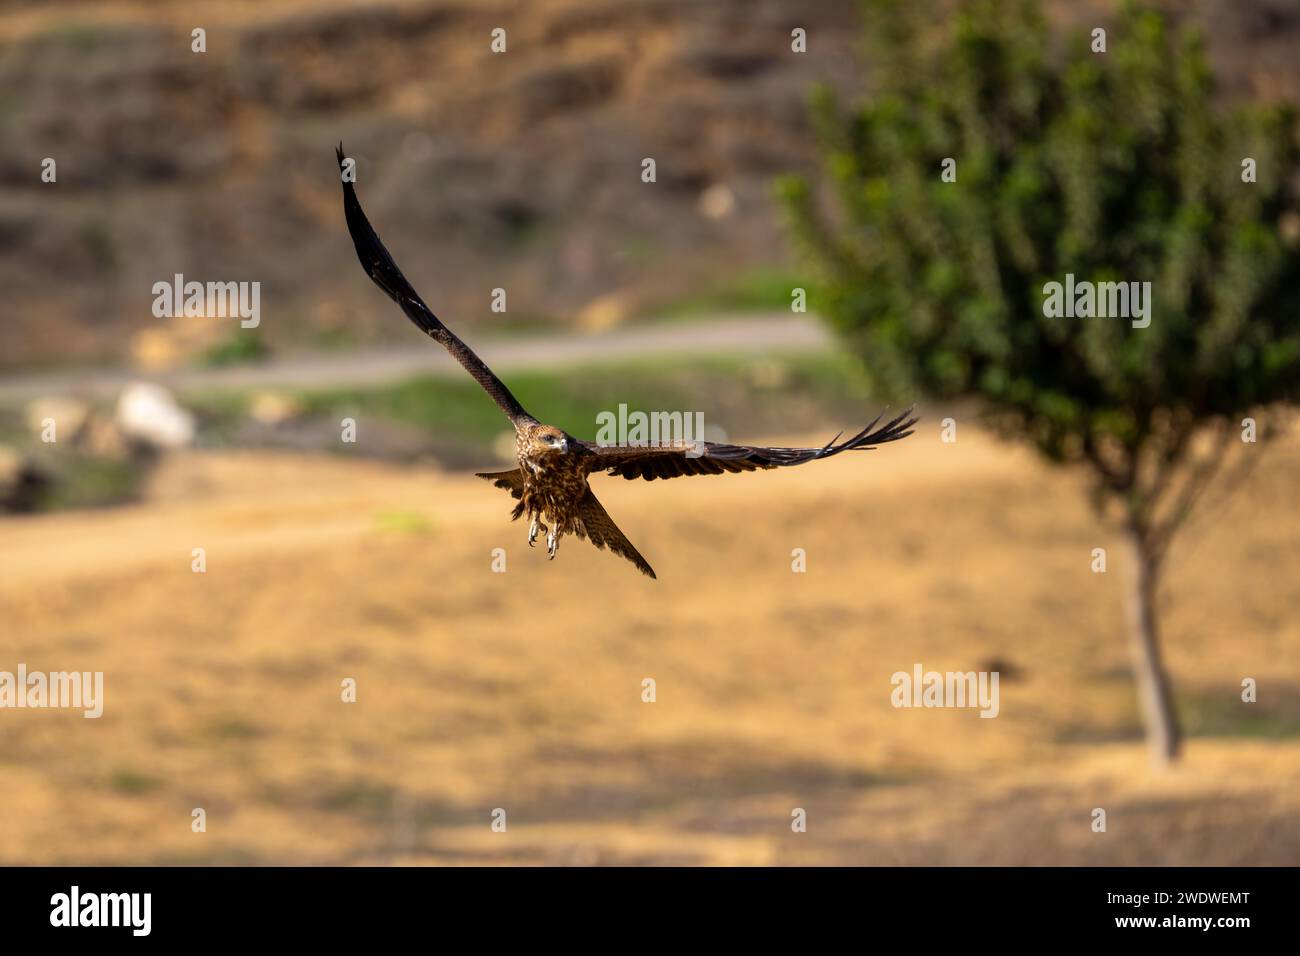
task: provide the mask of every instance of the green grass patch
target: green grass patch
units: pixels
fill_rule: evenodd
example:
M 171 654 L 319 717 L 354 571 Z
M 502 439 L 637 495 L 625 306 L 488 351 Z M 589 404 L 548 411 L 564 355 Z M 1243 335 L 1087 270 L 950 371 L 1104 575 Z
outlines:
M 868 404 L 864 384 L 855 363 L 836 356 L 801 356 L 793 358 L 728 359 L 724 358 L 642 361 L 508 374 L 510 390 L 535 415 L 580 437 L 594 438 L 597 414 L 626 404 L 630 410 L 702 411 L 707 423 L 718 423 L 730 430 L 745 427 L 795 429 L 816 423 L 831 426 L 825 415 L 847 414 L 836 426 L 850 427 L 875 406 Z M 333 419 L 343 415 L 381 416 L 428 430 L 431 435 L 486 447 L 508 427 L 500 411 L 474 382 L 457 378 L 421 377 L 382 387 L 305 392 L 298 395 L 309 413 Z
M 265 360 L 269 354 L 269 349 L 261 335 L 241 329 L 230 334 L 222 341 L 211 347 L 198 356 L 197 364 L 204 367 L 218 367 L 259 362 Z
M 386 511 L 375 515 L 375 525 L 378 530 L 385 532 L 412 534 L 426 534 L 432 532 L 433 528 L 432 524 L 426 516 L 420 513 L 411 511 Z
M 126 795 L 142 795 L 158 789 L 160 785 L 159 781 L 147 775 L 129 768 L 123 768 L 114 771 L 110 778 L 110 786 L 115 792 Z
M 1198 737 L 1230 737 L 1274 740 L 1300 737 L 1300 707 L 1294 694 L 1277 694 L 1273 702 L 1246 703 L 1240 699 L 1240 688 L 1227 687 L 1220 694 L 1202 691 L 1179 693 L 1179 713 L 1188 735 Z
M 71 454 L 56 461 L 51 484 L 41 497 L 38 507 L 42 512 L 123 504 L 137 499 L 147 470 L 146 466 L 138 461 L 101 458 L 78 454 Z
M 238 717 L 220 717 L 206 726 L 204 733 L 207 738 L 220 741 L 247 740 L 255 739 L 263 736 L 263 729 Z
M 678 319 L 717 314 L 789 309 L 791 305 L 793 288 L 809 288 L 809 280 L 784 271 L 772 270 L 754 270 L 740 275 L 715 286 L 671 302 L 655 310 L 657 316 Z

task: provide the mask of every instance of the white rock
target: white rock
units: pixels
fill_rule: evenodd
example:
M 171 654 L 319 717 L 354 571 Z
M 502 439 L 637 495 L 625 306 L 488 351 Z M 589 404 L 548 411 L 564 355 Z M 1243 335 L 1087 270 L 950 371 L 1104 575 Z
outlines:
M 168 390 L 154 383 L 137 382 L 127 386 L 120 397 L 116 408 L 115 421 L 122 433 L 130 438 L 161 448 L 178 448 L 191 444 L 195 434 L 195 421 L 193 415 L 179 405 Z

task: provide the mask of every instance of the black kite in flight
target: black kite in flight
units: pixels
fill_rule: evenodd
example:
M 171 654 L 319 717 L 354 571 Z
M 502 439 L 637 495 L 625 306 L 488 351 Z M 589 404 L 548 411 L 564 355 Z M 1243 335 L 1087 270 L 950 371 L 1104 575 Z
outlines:
M 873 432 L 881 416 L 848 440 L 815 448 L 756 447 L 708 442 L 610 446 L 580 440 L 531 416 L 483 361 L 431 312 L 398 268 L 364 214 L 351 180 L 341 175 L 346 222 L 360 262 L 372 280 L 396 303 L 416 326 L 440 343 L 488 393 L 515 427 L 518 467 L 509 471 L 477 474 L 519 499 L 511 517 L 529 516 L 528 542 L 531 547 L 540 531 L 547 534 L 548 555 L 554 559 L 561 535 L 571 534 L 586 538 L 599 549 L 606 547 L 635 564 L 645 574 L 654 579 L 656 573 L 611 519 L 589 487 L 588 478 L 595 471 L 652 481 L 682 476 L 734 473 L 794 465 L 905 438 L 916 421 L 909 410 Z M 336 152 L 341 171 L 345 167 L 341 143 Z

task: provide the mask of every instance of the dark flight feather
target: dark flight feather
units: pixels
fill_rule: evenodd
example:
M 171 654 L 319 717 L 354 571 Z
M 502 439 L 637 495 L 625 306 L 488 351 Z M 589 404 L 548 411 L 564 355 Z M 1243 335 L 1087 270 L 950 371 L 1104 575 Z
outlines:
M 525 507 L 522 501 L 524 490 L 524 480 L 522 470 L 517 468 L 510 471 L 494 473 L 476 473 L 476 476 L 493 482 L 494 486 L 510 491 L 512 498 L 521 502 L 512 510 L 512 520 L 518 520 L 524 512 Z
M 521 500 L 524 489 L 523 472 L 518 468 L 509 471 L 493 473 L 476 473 L 476 476 L 493 482 L 495 486 L 509 490 L 513 498 Z
M 513 423 L 536 421 L 520 404 L 504 384 L 476 354 L 431 312 L 397 266 L 366 217 L 359 202 L 353 183 L 342 180 L 345 217 L 359 260 L 369 276 L 387 295 L 395 301 L 414 324 L 441 344 L 469 373 L 491 397 Z M 340 171 L 345 159 L 341 143 L 336 150 Z
M 589 467 L 592 473 L 603 472 L 632 480 L 640 477 L 650 481 L 691 475 L 733 473 L 797 465 L 834 456 L 849 450 L 868 450 L 875 446 L 907 437 L 917 421 L 910 408 L 874 432 L 879 416 L 858 434 L 836 445 L 839 435 L 826 445 L 815 448 L 795 448 L 748 446 L 708 442 L 702 443 L 703 455 L 687 456 L 699 446 L 603 446 L 583 441 L 578 444 L 592 456 Z

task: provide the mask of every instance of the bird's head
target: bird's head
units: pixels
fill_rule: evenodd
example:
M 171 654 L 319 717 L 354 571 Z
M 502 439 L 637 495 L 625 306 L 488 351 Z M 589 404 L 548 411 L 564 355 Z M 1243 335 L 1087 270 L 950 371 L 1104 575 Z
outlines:
M 561 430 L 552 426 L 542 426 L 535 434 L 536 442 L 549 452 L 562 454 L 567 452 L 569 447 L 567 435 Z

